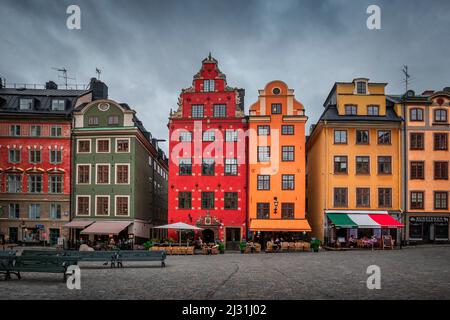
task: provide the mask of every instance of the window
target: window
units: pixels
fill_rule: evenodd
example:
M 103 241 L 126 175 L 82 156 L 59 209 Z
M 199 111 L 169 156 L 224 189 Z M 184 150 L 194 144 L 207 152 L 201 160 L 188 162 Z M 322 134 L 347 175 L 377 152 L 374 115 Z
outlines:
M 448 150 L 448 134 L 446 133 L 434 133 L 434 150 Z
M 62 193 L 63 191 L 63 176 L 61 175 L 50 175 L 49 178 L 49 188 L 50 193 Z
M 270 203 L 257 203 L 257 219 L 269 219 L 269 217 Z
M 112 116 L 108 116 L 108 125 L 118 125 L 119 123 L 119 116 L 117 115 L 110 115 Z
M 179 141 L 182 142 L 191 142 L 192 140 L 192 132 L 186 131 L 182 131 L 180 132 Z
M 90 165 L 78 165 L 78 183 L 81 184 L 89 184 L 90 182 Z
M 39 150 L 30 150 L 29 153 L 29 162 L 35 164 L 40 163 L 41 161 L 41 151 Z
M 356 144 L 369 144 L 369 131 L 367 130 L 356 130 Z
M 379 188 L 378 191 L 378 207 L 392 207 L 392 189 L 390 188 Z
M 271 107 L 271 113 L 274 114 L 281 114 L 282 112 L 282 105 L 280 104 L 272 104 Z
M 410 150 L 424 150 L 424 133 L 411 133 L 410 136 Z
M 368 105 L 367 108 L 367 115 L 370 116 L 378 116 L 379 114 L 379 106 L 377 105 Z
M 257 127 L 258 132 L 258 136 L 266 136 L 270 135 L 270 126 L 268 125 L 262 125 Z
M 282 161 L 294 161 L 295 155 L 295 147 L 293 146 L 282 146 Z
M 90 153 L 90 140 L 78 140 L 78 152 L 81 153 Z
M 282 203 L 281 206 L 281 218 L 284 219 L 294 219 L 294 210 L 295 204 L 293 203 Z
M 61 99 L 53 99 L 52 101 L 52 105 L 51 107 L 53 111 L 64 111 L 65 109 L 65 100 Z
M 193 118 L 203 118 L 204 114 L 204 106 L 202 105 L 192 105 L 191 112 L 192 119 Z
M 448 180 L 448 162 L 439 161 L 435 161 L 437 162 L 434 162 L 434 179 L 437 180 Z
M 370 174 L 370 157 L 368 156 L 356 156 L 356 174 Z
M 13 136 L 20 136 L 21 132 L 21 126 L 19 125 L 11 125 L 10 128 L 10 135 Z
M 110 150 L 110 141 L 108 140 L 97 140 L 97 152 L 102 153 L 108 153 Z
M 334 207 L 347 207 L 347 197 L 348 189 L 346 188 L 334 188 Z
M 370 188 L 356 188 L 356 206 L 359 207 L 370 207 Z
M 345 115 L 357 115 L 357 106 L 355 105 L 345 105 Z
M 226 142 L 237 142 L 238 140 L 238 131 L 232 130 L 226 130 L 226 134 L 225 139 Z
M 203 91 L 206 92 L 214 92 L 215 90 L 215 80 L 204 80 L 203 85 Z
M 257 189 L 260 190 L 270 190 L 270 175 L 257 175 Z
M 270 160 L 270 146 L 258 146 L 258 150 L 257 148 L 258 154 L 258 162 L 269 162 Z
M 334 173 L 337 174 L 347 173 L 348 165 L 347 156 L 335 156 L 334 159 Z
M 96 116 L 89 116 L 88 119 L 88 125 L 91 126 L 95 126 L 99 124 L 99 118 Z
M 411 161 L 410 164 L 410 178 L 413 179 L 424 179 L 424 162 L 422 161 Z
M 282 125 L 281 129 L 282 133 L 280 134 L 285 135 L 294 135 L 294 126 L 292 125 Z
M 410 207 L 412 209 L 423 209 L 424 207 L 424 192 L 420 191 L 413 191 L 411 192 Z
M 410 110 L 410 121 L 423 121 L 424 119 L 424 110 L 419 108 L 414 108 Z
M 207 130 L 209 131 L 204 131 L 203 134 L 203 141 L 212 142 L 210 141 L 215 141 L 215 132 L 212 130 Z
M 129 197 L 127 196 L 116 196 L 115 215 L 118 216 L 128 216 L 129 214 Z
M 178 205 L 179 209 L 191 209 L 192 205 L 192 196 L 191 192 L 179 192 L 178 197 Z
M 217 118 L 218 117 L 226 117 L 226 105 L 224 104 L 213 105 L 213 116 Z
M 205 176 L 211 176 L 215 174 L 215 160 L 212 158 L 203 158 L 202 163 L 202 175 Z
M 29 207 L 29 219 L 32 220 L 36 220 L 40 219 L 40 204 L 30 204 Z
M 33 193 L 41 193 L 43 190 L 42 179 L 42 175 L 29 175 L 28 178 L 28 192 Z
M 21 98 L 19 101 L 19 109 L 22 110 L 31 110 L 33 106 L 33 99 L 27 98 Z
M 360 81 L 356 82 L 357 95 L 358 94 L 366 94 L 367 92 L 367 83 L 363 81 Z
M 96 215 L 109 215 L 109 197 L 105 196 L 97 196 L 96 199 Z
M 88 196 L 78 196 L 77 199 L 77 215 L 89 215 L 90 197 Z
M 99 184 L 108 184 L 109 182 L 109 164 L 105 165 L 97 164 L 96 183 Z
M 61 219 L 61 216 L 62 208 L 61 204 L 56 204 L 52 203 L 54 204 L 50 204 L 50 219 L 57 220 Z
M 436 109 L 438 110 L 434 110 L 434 122 L 441 122 L 446 123 L 447 121 L 447 110 L 441 109 Z
M 129 165 L 127 164 L 117 164 L 116 167 L 116 183 L 119 184 L 128 184 L 129 182 Z
M 391 131 L 389 130 L 379 130 L 378 133 L 378 144 L 380 145 L 384 145 L 391 144 Z
M 379 156 L 378 159 L 378 174 L 391 174 L 392 172 L 392 161 L 391 156 Z
M 33 137 L 40 137 L 41 135 L 41 126 L 39 125 L 31 125 L 30 128 L 30 136 Z
M 181 158 L 179 164 L 179 175 L 192 175 L 192 160 L 189 158 Z
M 238 193 L 236 192 L 225 192 L 224 197 L 224 209 L 227 210 L 237 210 L 238 206 Z
M 214 209 L 214 192 L 202 192 L 201 195 L 201 208 L 204 209 Z
M 437 210 L 447 210 L 448 208 L 448 192 L 438 191 L 437 190 L 434 194 L 434 209 Z
M 12 203 L 10 204 L 9 205 L 9 219 L 19 219 L 20 217 L 20 207 L 18 203 Z
M 129 152 L 129 148 L 130 140 L 128 139 L 117 139 L 116 141 L 117 147 L 116 145 L 117 150 L 115 151 L 120 152 Z
M 295 188 L 295 175 L 288 174 L 284 174 L 283 176 L 282 174 L 282 190 L 294 190 Z
M 22 186 L 21 176 L 19 175 L 8 175 L 7 178 L 7 192 L 10 193 L 17 193 L 21 192 Z
M 346 144 L 347 142 L 347 131 L 343 130 L 335 130 L 334 133 L 334 144 Z
M 21 161 L 21 150 L 19 149 L 10 149 L 8 153 L 8 159 L 10 163 L 20 163 Z
M 51 131 L 50 133 L 51 137 L 61 137 L 62 135 L 62 127 L 58 125 L 54 125 L 52 126 L 51 127 Z
M 225 175 L 237 175 L 238 167 L 236 158 L 225 158 Z

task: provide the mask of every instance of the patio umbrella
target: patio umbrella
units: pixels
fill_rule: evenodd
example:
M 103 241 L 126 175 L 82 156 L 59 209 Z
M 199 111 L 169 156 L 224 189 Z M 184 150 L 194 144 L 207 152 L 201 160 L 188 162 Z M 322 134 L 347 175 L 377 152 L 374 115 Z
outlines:
M 186 230 L 203 230 L 203 229 L 198 227 L 181 222 L 176 222 L 178 223 L 169 224 L 155 227 L 155 228 L 162 229 L 172 229 L 179 230 L 179 241 L 181 247 L 181 231 Z

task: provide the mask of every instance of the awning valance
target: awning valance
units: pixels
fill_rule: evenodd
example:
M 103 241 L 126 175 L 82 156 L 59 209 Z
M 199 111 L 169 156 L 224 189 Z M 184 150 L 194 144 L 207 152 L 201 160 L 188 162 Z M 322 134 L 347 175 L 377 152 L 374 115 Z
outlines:
M 399 222 L 387 213 L 378 212 L 374 213 L 368 212 L 362 212 L 354 213 L 356 212 L 342 213 L 327 213 L 327 217 L 335 227 L 342 228 L 365 228 L 369 229 L 386 228 L 399 228 L 405 226 Z
M 108 235 L 117 235 L 123 230 L 131 224 L 134 222 L 130 221 L 96 221 L 96 222 L 92 224 L 85 229 L 81 231 L 81 234 Z
M 281 232 L 311 232 L 311 227 L 306 219 L 295 219 L 291 220 L 283 219 L 254 219 L 250 221 L 250 231 L 258 231 Z
M 90 225 L 94 223 L 96 221 L 84 220 L 75 220 L 63 225 L 63 228 L 81 229 L 83 229 Z

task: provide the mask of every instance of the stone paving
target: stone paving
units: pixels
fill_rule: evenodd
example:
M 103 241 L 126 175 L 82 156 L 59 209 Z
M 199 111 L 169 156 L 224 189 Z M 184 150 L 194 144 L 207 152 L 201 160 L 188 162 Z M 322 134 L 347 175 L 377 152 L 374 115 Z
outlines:
M 237 253 L 213 256 L 168 256 L 166 268 L 160 268 L 159 263 L 127 263 L 123 269 L 111 269 L 95 262 L 81 263 L 81 290 L 68 290 L 60 274 L 25 273 L 22 280 L 0 281 L 0 299 L 191 299 L 195 300 L 222 299 L 425 299 L 450 299 L 450 246 L 432 246 L 390 251 L 352 251 L 340 252 L 322 251 L 318 253 L 303 252 L 299 253 L 258 254 L 242 255 Z M 381 290 L 368 290 L 366 284 L 367 277 L 366 270 L 369 265 L 378 265 L 381 269 Z

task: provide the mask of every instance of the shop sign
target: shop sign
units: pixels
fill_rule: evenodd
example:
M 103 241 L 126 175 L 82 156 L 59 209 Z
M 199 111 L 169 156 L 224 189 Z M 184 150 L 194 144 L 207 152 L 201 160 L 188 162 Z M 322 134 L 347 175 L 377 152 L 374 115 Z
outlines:
M 44 225 L 42 224 L 38 224 L 34 227 L 36 227 L 36 229 L 44 229 Z
M 430 216 L 431 217 L 425 216 L 421 216 L 419 217 L 410 217 L 409 220 L 412 223 L 427 223 L 425 222 L 434 223 L 439 223 L 448 224 L 449 220 L 449 218 L 448 217 Z

